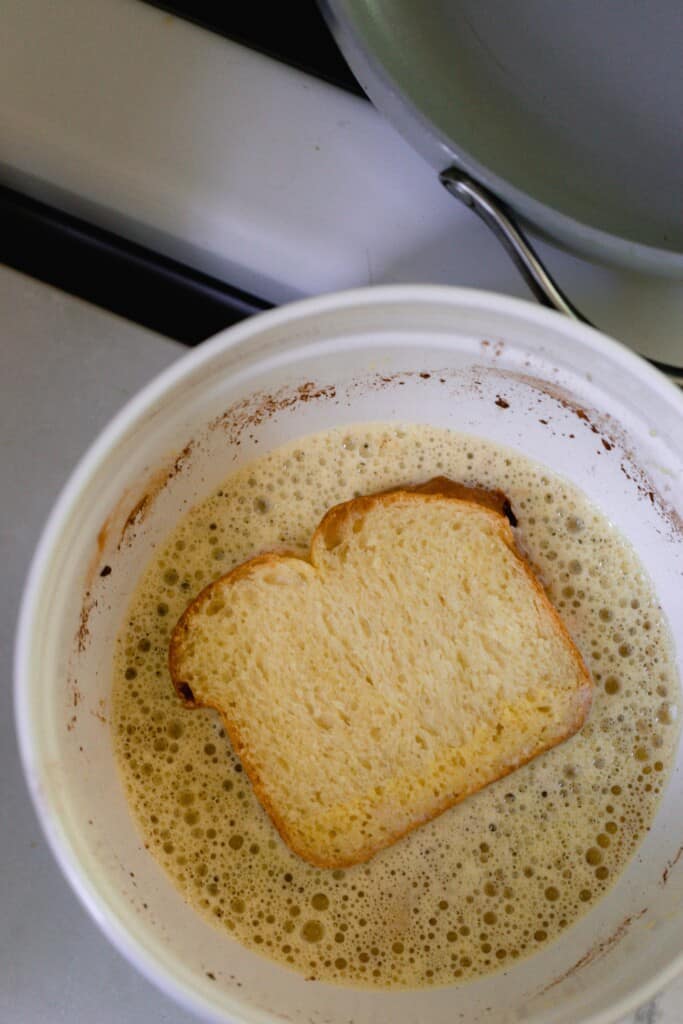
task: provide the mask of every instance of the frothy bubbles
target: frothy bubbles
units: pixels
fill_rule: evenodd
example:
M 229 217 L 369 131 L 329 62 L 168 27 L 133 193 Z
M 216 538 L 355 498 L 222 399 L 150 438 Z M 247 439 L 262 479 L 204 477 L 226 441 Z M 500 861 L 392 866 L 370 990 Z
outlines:
M 616 879 L 651 822 L 671 763 L 677 732 L 679 694 L 669 638 L 655 598 L 633 551 L 575 488 L 513 452 L 470 437 L 427 427 L 390 425 L 329 431 L 270 453 L 229 478 L 213 496 L 192 511 L 169 538 L 141 580 L 118 641 L 113 704 L 116 750 L 129 799 L 150 849 L 194 908 L 247 945 L 311 977 L 364 986 L 396 987 L 454 983 L 504 967 L 553 940 L 591 906 Z M 167 672 L 169 633 L 191 599 L 202 587 L 260 550 L 282 546 L 304 554 L 316 524 L 329 507 L 348 498 L 441 474 L 469 483 L 499 487 L 507 493 L 519 520 L 518 539 L 582 652 L 596 683 L 593 710 L 581 733 L 355 868 L 331 871 L 315 869 L 289 852 L 256 799 L 216 715 L 208 710 L 187 711 L 179 705 Z

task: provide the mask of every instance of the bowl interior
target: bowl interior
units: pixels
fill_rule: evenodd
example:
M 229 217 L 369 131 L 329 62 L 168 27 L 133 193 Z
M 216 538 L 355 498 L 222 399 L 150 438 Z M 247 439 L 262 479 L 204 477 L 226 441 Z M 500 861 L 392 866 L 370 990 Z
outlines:
M 553 945 L 509 970 L 459 988 L 386 993 L 344 989 L 306 980 L 240 946 L 190 911 L 145 848 L 129 812 L 114 763 L 108 720 L 113 644 L 139 574 L 156 546 L 187 508 L 213 490 L 230 471 L 284 441 L 329 427 L 368 421 L 424 422 L 484 436 L 514 447 L 578 484 L 636 546 L 674 632 L 681 629 L 683 399 L 669 383 L 626 350 L 591 331 L 526 303 L 452 289 L 371 289 L 310 301 L 260 317 L 220 336 L 180 362 L 133 401 L 100 438 L 73 476 L 47 526 L 27 587 L 17 647 L 17 720 L 27 776 L 47 835 L 67 876 L 97 921 L 125 955 L 166 991 L 190 1007 L 216 1019 L 324 1022 L 474 1022 L 615 1020 L 673 974 L 680 964 L 683 906 L 683 794 L 680 757 L 653 827 L 636 856 L 606 898 Z

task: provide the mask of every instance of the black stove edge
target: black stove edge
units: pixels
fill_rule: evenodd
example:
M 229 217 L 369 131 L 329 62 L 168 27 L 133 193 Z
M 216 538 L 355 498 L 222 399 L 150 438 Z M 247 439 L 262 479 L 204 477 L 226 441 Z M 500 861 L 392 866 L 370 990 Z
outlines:
M 197 270 L 6 187 L 0 185 L 0 262 L 186 345 L 195 345 L 228 326 L 271 307 L 269 303 Z
M 364 99 L 366 95 L 342 55 L 327 25 L 316 0 L 299 0 L 293 4 L 229 3 L 224 0 L 145 0 L 149 4 L 271 57 L 348 91 Z
M 271 308 L 272 304 L 213 277 L 13 190 L 0 185 L 0 262 L 188 346 L 196 345 L 229 326 L 247 317 Z M 683 387 L 683 368 L 649 358 L 650 363 Z

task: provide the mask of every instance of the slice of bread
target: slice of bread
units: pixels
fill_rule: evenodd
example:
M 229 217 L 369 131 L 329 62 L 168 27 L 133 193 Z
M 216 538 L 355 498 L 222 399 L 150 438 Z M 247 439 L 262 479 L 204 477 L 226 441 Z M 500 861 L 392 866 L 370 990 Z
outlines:
M 329 510 L 312 536 L 309 560 L 285 553 L 260 554 L 204 589 L 185 612 L 172 634 L 169 667 L 177 691 L 189 707 L 206 706 L 217 709 L 258 797 L 290 848 L 318 866 L 340 867 L 362 862 L 406 833 L 573 734 L 583 724 L 591 704 L 592 682 L 580 655 L 525 559 L 516 549 L 503 494 L 466 489 L 441 478 L 424 486 L 355 499 Z

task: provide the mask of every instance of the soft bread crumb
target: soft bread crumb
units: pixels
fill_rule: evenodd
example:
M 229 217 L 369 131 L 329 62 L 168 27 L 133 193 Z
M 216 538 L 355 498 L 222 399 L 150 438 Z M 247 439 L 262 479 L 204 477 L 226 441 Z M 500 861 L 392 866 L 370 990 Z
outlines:
M 289 554 L 264 554 L 248 561 L 203 590 L 185 612 L 171 636 L 170 667 L 174 686 L 187 705 L 216 708 L 259 798 L 290 848 L 318 866 L 343 867 L 364 861 L 412 829 L 575 733 L 591 707 L 592 683 L 581 656 L 524 558 L 517 551 L 508 517 L 513 514 L 503 494 L 472 489 L 439 478 L 422 487 L 355 499 L 329 510 L 314 533 L 308 560 Z

